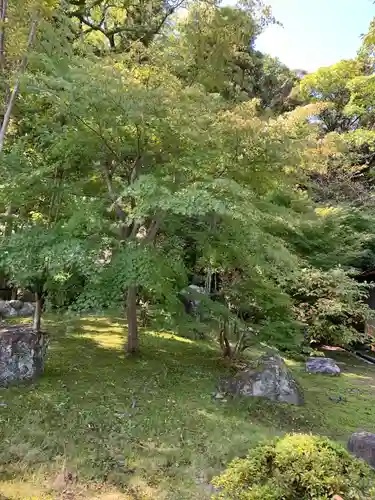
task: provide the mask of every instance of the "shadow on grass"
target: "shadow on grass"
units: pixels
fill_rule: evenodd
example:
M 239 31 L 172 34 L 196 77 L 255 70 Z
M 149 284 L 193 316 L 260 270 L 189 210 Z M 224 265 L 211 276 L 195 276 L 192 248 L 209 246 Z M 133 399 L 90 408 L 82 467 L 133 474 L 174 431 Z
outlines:
M 218 382 L 227 369 L 212 346 L 167 334 L 141 331 L 142 353 L 138 358 L 127 358 L 123 352 L 124 328 L 121 320 L 101 317 L 80 320 L 60 318 L 50 321 L 51 343 L 45 374 L 35 385 L 1 390 L 0 401 L 8 405 L 0 408 L 0 480 L 33 475 L 36 479 L 53 477 L 64 467 L 77 472 L 80 481 L 110 483 L 136 497 L 145 486 L 152 489 L 151 498 L 172 498 L 201 499 L 210 497 L 199 486 L 199 481 L 207 481 L 233 458 L 244 454 L 261 440 L 286 431 L 309 431 L 334 434 L 334 426 L 341 424 L 336 405 L 326 397 L 335 381 L 325 379 L 320 385 L 294 367 L 307 392 L 307 403 L 305 407 L 278 405 L 258 399 L 249 400 L 217 401 L 211 396 Z M 350 415 L 344 426 L 345 432 L 364 418 L 363 410 L 358 418 L 353 400 Z
M 140 484 L 163 490 L 165 498 L 172 497 L 177 485 L 180 490 L 191 491 L 195 486 L 194 477 L 201 470 L 216 470 L 225 463 L 228 455 L 235 456 L 236 450 L 226 445 L 232 436 L 232 424 L 239 426 L 235 412 L 228 419 L 223 413 L 223 409 L 212 400 L 211 393 L 223 368 L 217 353 L 207 345 L 152 332 L 142 332 L 142 354 L 136 358 L 126 358 L 123 351 L 123 326 L 115 321 L 89 318 L 88 320 L 50 323 L 48 329 L 51 333 L 49 356 L 44 375 L 33 385 L 0 390 L 0 401 L 7 405 L 0 408 L 0 427 L 2 438 L 0 445 L 0 481 L 37 474 L 51 478 L 65 467 L 77 471 L 80 478 L 86 481 L 110 482 L 125 490 L 136 491 Z

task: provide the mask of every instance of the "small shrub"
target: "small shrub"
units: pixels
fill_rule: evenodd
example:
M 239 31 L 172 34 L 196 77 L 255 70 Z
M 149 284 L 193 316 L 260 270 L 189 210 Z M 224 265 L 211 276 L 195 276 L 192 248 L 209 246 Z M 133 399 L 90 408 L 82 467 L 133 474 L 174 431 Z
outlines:
M 289 434 L 284 437 L 258 446 L 251 451 L 245 459 L 235 459 L 224 473 L 213 480 L 214 487 L 220 488 L 220 493 L 212 498 L 218 499 L 249 500 L 326 500 L 331 499 L 336 495 L 340 495 L 346 500 L 362 500 L 374 498 L 375 475 L 368 465 L 352 456 L 342 447 L 326 438 L 316 436 L 300 434 Z
M 313 349 L 312 349 L 310 353 L 310 357 L 325 357 L 325 353 L 321 351 Z

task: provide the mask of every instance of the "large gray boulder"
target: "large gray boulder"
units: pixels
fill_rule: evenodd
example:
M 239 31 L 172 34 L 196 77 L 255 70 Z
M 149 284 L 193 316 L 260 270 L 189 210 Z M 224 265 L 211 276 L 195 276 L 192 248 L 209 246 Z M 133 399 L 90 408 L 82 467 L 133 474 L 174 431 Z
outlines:
M 312 357 L 307 360 L 306 365 L 306 371 L 309 373 L 317 373 L 333 375 L 340 375 L 340 369 L 334 360 L 330 358 L 318 357 Z
M 18 317 L 18 311 L 14 309 L 13 309 L 10 305 L 6 315 L 4 315 L 4 317 L 9 318 L 14 318 Z
M 23 302 L 20 300 L 10 300 L 9 303 L 10 307 L 15 310 L 18 311 L 23 307 Z
M 283 402 L 296 405 L 300 405 L 304 403 L 303 393 L 301 388 L 294 378 L 281 357 L 277 354 L 272 353 L 261 357 L 258 361 L 255 367 L 249 367 L 239 372 L 234 378 L 224 381 L 222 390 L 233 395 L 238 395 L 248 397 L 252 397 L 256 396 L 266 398 L 276 402 Z
M 30 326 L 19 325 L 9 326 L 0 329 L 0 386 L 4 387 L 15 383 L 34 379 L 43 372 L 46 353 L 48 343 L 46 335 L 42 333 L 36 334 Z
M 205 289 L 196 285 L 192 284 L 185 289 L 181 290 L 180 295 L 183 299 L 183 301 L 185 308 L 185 312 L 193 316 L 202 316 L 200 309 L 201 300 L 207 295 Z
M 0 318 L 24 317 L 28 317 L 33 316 L 34 311 L 35 307 L 34 303 L 29 302 L 25 302 L 18 300 L 12 300 L 8 301 L 0 300 Z
M 348 449 L 351 453 L 357 457 L 362 459 L 368 463 L 371 467 L 375 468 L 375 434 L 367 432 L 356 432 L 351 435 L 348 442 Z
M 30 317 L 34 315 L 35 307 L 35 303 L 25 302 L 22 306 L 17 312 L 19 317 Z
M 1 300 L 0 301 L 0 317 L 8 317 L 11 307 L 9 303 L 9 301 Z

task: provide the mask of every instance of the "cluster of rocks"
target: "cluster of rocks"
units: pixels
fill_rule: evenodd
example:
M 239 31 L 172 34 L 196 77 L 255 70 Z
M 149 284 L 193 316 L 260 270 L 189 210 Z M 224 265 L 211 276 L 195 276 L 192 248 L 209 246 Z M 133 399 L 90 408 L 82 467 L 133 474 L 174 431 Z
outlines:
M 299 405 L 304 403 L 304 399 L 302 389 L 293 377 L 281 356 L 276 353 L 271 353 L 260 358 L 255 366 L 244 369 L 231 378 L 221 382 L 219 393 L 212 393 L 216 400 L 224 400 L 225 394 L 267 398 L 273 401 Z M 0 387 L 5 387 L 18 382 L 33 380 L 43 372 L 48 344 L 48 339 L 44 333 L 37 333 L 30 326 L 19 325 L 0 327 Z M 364 460 L 375 468 L 375 435 L 367 432 L 356 432 L 350 438 L 348 444 L 348 450 L 354 455 Z M 320 373 L 334 375 L 338 375 L 340 370 L 336 363 L 331 358 L 310 358 L 306 363 L 306 371 L 312 373 Z M 17 312 L 18 317 L 23 309 L 26 314 L 25 303 L 18 304 L 19 301 L 10 301 L 6 304 Z M 0 308 L 5 306 L 1 300 Z
M 221 381 L 220 386 L 220 392 L 214 395 L 216 399 L 222 399 L 220 395 L 227 394 L 234 396 L 256 397 L 263 397 L 276 402 L 283 402 L 296 405 L 301 405 L 305 402 L 302 389 L 295 379 L 280 355 L 275 353 L 262 356 L 254 366 L 249 366 L 237 373 L 234 377 Z M 336 375 L 340 374 L 340 369 L 336 363 L 331 358 L 323 358 L 315 357 L 309 359 L 306 363 L 306 371 L 310 373 L 318 373 Z
M 275 353 L 271 353 L 260 358 L 254 366 L 245 368 L 237 373 L 234 377 L 221 381 L 219 392 L 212 394 L 216 400 L 226 401 L 226 395 L 236 396 L 255 397 L 253 396 L 263 397 L 276 402 L 283 402 L 291 404 L 300 405 L 304 403 L 303 391 L 292 375 L 281 356 Z M 367 432 L 356 432 L 351 435 L 348 442 L 348 449 L 353 455 L 366 461 L 371 467 L 375 468 L 375 434 Z M 308 373 L 318 373 L 328 375 L 340 375 L 340 369 L 333 359 L 322 357 L 312 357 L 307 360 L 305 368 Z
M 43 372 L 48 342 L 46 335 L 42 333 L 36 333 L 29 325 L 15 325 L 0 328 L 0 386 L 4 387 L 14 383 L 32 380 Z
M 28 317 L 33 316 L 35 308 L 35 304 L 31 302 L 24 302 L 20 300 L 11 300 L 7 301 L 3 300 L 0 300 L 0 318 L 24 317 Z

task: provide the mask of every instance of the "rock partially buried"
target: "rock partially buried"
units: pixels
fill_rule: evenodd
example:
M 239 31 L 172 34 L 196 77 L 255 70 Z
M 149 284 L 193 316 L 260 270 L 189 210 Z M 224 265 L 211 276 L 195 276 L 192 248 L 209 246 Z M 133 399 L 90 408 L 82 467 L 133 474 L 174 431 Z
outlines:
M 0 318 L 23 317 L 29 317 L 33 316 L 34 311 L 35 307 L 34 303 L 29 302 L 25 302 L 18 300 L 12 300 L 8 301 L 0 300 Z
M 339 375 L 341 371 L 339 367 L 334 360 L 330 358 L 316 357 L 312 357 L 307 360 L 306 365 L 306 371 L 309 373 L 317 373 L 333 375 Z
M 276 402 L 283 402 L 296 405 L 302 405 L 304 401 L 302 390 L 291 374 L 284 361 L 277 353 L 263 356 L 259 359 L 255 368 L 251 367 L 245 369 L 238 373 L 235 377 L 224 382 L 223 387 L 226 392 L 236 395 L 251 397 L 257 396 L 266 398 Z
M 41 374 L 44 370 L 44 365 L 48 343 L 46 335 L 42 333 L 36 334 L 30 326 L 19 325 L 0 328 L 0 386 L 5 387 L 9 385 L 24 381 L 32 380 Z
M 371 467 L 375 468 L 375 434 L 367 432 L 356 432 L 351 435 L 348 442 L 348 449 L 351 453 L 357 457 L 362 459 L 368 463 Z
M 10 300 L 9 303 L 10 307 L 17 311 L 23 308 L 23 302 L 19 300 Z
M 24 303 L 23 303 L 21 308 L 17 310 L 18 316 L 19 317 L 31 317 L 34 315 L 35 307 L 34 303 L 26 302 Z

